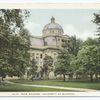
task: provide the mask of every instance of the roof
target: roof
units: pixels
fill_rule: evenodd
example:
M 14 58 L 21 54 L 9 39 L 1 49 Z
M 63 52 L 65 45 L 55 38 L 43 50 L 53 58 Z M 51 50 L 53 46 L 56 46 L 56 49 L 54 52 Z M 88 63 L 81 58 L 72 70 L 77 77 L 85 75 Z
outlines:
M 63 28 L 62 28 L 60 24 L 59 26 L 59 24 L 55 22 L 55 18 L 53 17 L 52 16 L 51 21 L 50 23 L 45 25 L 43 29 L 43 31 L 51 29 L 55 29 L 62 30 L 63 32 Z
M 52 29 L 58 29 L 63 30 L 61 26 L 59 24 L 54 22 L 55 23 L 50 23 L 46 25 L 45 25 L 43 30 Z

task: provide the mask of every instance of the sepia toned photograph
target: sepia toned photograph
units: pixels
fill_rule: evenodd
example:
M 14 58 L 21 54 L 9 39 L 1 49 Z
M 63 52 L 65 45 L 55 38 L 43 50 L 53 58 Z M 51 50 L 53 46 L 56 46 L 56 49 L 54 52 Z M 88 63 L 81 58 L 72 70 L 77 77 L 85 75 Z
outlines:
M 100 8 L 98 3 L 97 7 L 95 4 L 89 7 L 89 3 L 85 8 L 85 4 L 81 6 L 82 5 L 77 5 L 74 7 L 75 4 L 67 5 L 69 4 L 62 4 L 59 6 L 55 6 L 58 4 L 39 4 L 42 6 L 39 6 L 29 5 L 23 8 L 19 7 L 22 5 L 16 6 L 19 8 L 10 8 L 4 7 L 2 10 L 0 7 L 0 96 L 40 96 L 96 96 L 100 96 Z

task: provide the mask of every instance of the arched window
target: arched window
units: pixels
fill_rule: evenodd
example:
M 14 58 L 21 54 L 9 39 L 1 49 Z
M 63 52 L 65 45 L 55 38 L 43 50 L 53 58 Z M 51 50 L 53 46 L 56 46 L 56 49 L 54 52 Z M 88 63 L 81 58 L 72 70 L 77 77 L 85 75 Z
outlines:
M 40 58 L 42 59 L 43 55 L 44 54 L 40 54 Z

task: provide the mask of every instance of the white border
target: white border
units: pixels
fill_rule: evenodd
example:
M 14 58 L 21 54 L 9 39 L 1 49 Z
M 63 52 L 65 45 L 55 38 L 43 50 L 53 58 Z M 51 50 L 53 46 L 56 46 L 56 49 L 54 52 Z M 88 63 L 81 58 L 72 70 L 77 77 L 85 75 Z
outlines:
M 48 96 L 52 97 L 56 97 L 54 96 L 61 97 L 66 97 L 64 96 L 68 97 L 72 97 L 70 96 L 74 97 L 81 96 L 91 97 L 91 96 L 95 97 L 100 96 L 100 92 L 0 92 L 0 96 L 2 97 L 7 96 L 17 97 L 15 96 L 21 97 L 19 96 L 30 97 L 50 97 Z
M 0 0 L 1 3 L 30 3 L 28 2 L 33 3 L 99 3 L 100 1 L 100 0 Z
M 15 3 L 0 3 L 0 9 L 20 9 L 18 8 L 23 9 L 100 9 L 100 3 L 22 3 L 24 4 L 20 3 L 19 4 Z

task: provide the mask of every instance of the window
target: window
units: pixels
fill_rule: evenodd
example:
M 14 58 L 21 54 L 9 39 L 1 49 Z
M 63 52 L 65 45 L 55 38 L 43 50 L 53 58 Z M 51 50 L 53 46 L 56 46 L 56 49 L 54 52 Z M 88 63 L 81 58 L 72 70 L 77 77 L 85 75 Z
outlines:
M 42 66 L 39 67 L 42 68 Z
M 42 59 L 42 56 L 44 55 L 40 54 L 40 58 Z
M 47 56 L 47 54 L 44 55 Z
M 62 39 L 62 42 L 64 42 L 64 39 Z
M 57 30 L 53 31 L 56 33 L 59 31 Z
M 33 52 L 32 54 L 33 58 L 35 54 Z
M 36 57 L 36 59 L 39 59 L 39 57 Z
M 54 30 L 50 30 L 50 33 L 54 33 Z
M 59 37 L 58 40 L 59 41 L 60 41 Z
M 56 55 L 56 53 L 53 54 Z
M 44 42 L 45 47 L 47 44 L 47 42 Z
M 55 41 L 55 39 L 51 39 L 54 41 Z
M 70 40 L 68 40 L 68 43 L 70 43 Z
M 39 55 L 39 53 L 36 54 Z

